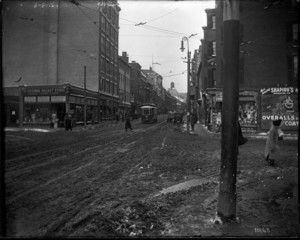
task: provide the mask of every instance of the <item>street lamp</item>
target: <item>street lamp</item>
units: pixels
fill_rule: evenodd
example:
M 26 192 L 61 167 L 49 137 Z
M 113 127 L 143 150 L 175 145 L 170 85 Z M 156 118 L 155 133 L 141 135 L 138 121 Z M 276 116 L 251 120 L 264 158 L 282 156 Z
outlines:
M 190 76 L 190 58 L 189 43 L 189 39 L 187 37 L 183 37 L 181 42 L 181 46 L 180 50 L 183 52 L 185 50 L 184 45 L 184 41 L 188 42 L 187 43 L 187 60 L 188 58 L 187 65 L 187 131 L 189 134 L 190 117 L 191 108 L 190 99 L 190 86 L 189 82 Z

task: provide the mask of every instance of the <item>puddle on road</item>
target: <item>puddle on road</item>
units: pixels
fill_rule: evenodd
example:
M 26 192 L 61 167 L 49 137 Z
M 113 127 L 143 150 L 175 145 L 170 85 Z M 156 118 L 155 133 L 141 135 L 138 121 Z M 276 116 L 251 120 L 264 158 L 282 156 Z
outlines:
M 205 184 L 209 182 L 213 182 L 217 181 L 217 178 L 211 178 L 209 179 L 194 179 L 177 184 L 169 187 L 162 190 L 157 194 L 153 197 L 156 197 L 162 194 L 166 194 L 167 193 L 180 191 L 189 189 L 189 188 Z

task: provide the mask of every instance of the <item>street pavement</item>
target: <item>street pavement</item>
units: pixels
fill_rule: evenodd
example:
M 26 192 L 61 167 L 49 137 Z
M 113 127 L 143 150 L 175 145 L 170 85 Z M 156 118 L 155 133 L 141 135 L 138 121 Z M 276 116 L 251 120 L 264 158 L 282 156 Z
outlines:
M 84 126 L 83 125 L 77 126 L 73 128 L 73 131 L 80 131 L 90 129 L 100 128 L 107 127 L 111 128 L 117 126 L 123 125 L 126 123 L 121 121 L 120 120 L 117 124 L 115 121 L 104 121 L 97 124 Z M 7 127 L 6 126 L 5 131 L 31 131 L 48 132 L 65 131 L 65 129 L 64 128 L 60 128 L 38 127 Z M 196 123 L 194 129 L 194 133 L 190 128 L 190 133 L 193 134 L 193 133 L 201 135 L 221 135 L 221 132 L 215 132 L 209 131 L 205 125 L 198 123 Z M 266 139 L 267 139 L 268 133 L 266 132 L 260 132 L 256 133 L 243 133 L 243 136 L 247 138 Z M 298 140 L 298 135 L 295 131 L 295 133 L 285 133 L 284 136 L 284 140 Z M 138 120 L 133 120 L 132 123 L 136 123 L 140 122 L 139 118 Z M 186 130 L 186 124 L 185 126 L 185 132 Z

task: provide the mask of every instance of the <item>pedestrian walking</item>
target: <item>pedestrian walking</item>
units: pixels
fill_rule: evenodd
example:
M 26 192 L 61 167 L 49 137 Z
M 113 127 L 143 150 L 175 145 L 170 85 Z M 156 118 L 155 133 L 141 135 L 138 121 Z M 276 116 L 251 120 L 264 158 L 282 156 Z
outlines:
M 192 113 L 191 118 L 191 125 L 192 131 L 194 131 L 194 127 L 198 120 L 196 114 L 194 113 Z
M 72 131 L 72 122 L 70 118 L 70 116 L 66 115 L 65 120 L 65 129 L 67 132 L 70 128 L 70 131 Z
M 280 151 L 278 142 L 279 138 L 279 128 L 282 120 L 281 119 L 273 121 L 270 129 L 268 133 L 268 138 L 267 138 L 265 150 L 264 155 L 265 159 L 271 166 L 275 164 L 275 159 L 276 161 L 278 160 L 280 155 Z
M 126 133 L 129 128 L 132 132 L 133 130 L 131 126 L 130 117 L 128 116 L 127 115 L 125 123 L 125 127 Z

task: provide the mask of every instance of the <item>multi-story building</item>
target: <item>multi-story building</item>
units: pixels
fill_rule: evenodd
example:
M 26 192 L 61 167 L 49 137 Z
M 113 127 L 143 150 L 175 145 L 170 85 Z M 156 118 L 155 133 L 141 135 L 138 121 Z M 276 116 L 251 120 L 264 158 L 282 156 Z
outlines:
M 282 128 L 287 131 L 293 131 L 298 129 L 298 51 L 299 47 L 298 40 L 298 19 L 299 1 L 289 0 L 287 1 L 239 1 L 240 22 L 240 31 L 239 90 L 239 119 L 243 131 L 252 132 L 269 129 L 271 120 L 278 118 L 282 118 L 284 124 Z M 206 107 L 212 109 L 212 111 L 207 111 L 209 117 L 207 122 L 213 125 L 220 123 L 220 119 L 222 106 L 223 64 L 223 1 L 216 1 L 216 10 L 207 11 L 208 25 L 204 30 L 208 31 L 210 19 L 212 20 L 212 32 L 215 20 L 215 40 L 204 37 L 203 45 L 202 86 L 202 90 L 206 91 L 207 101 Z M 212 40 L 212 54 L 205 55 L 205 47 L 208 40 Z M 212 68 L 213 73 L 206 75 L 205 70 L 205 64 L 208 62 L 215 67 Z M 216 45 L 216 54 L 214 54 L 215 48 Z
M 119 7 L 117 1 L 110 1 L 106 4 L 102 1 L 67 1 L 67 0 L 43 2 L 28 0 L 30 1 L 7 1 L 3 2 L 3 81 L 5 107 L 7 124 L 13 123 L 26 124 L 48 124 L 53 119 L 62 123 L 65 115 L 70 114 L 77 123 L 84 121 L 85 111 L 87 121 L 99 121 L 103 115 L 113 114 L 118 107 L 119 97 L 117 88 L 119 74 L 118 65 L 118 51 Z
M 165 99 L 164 96 L 163 86 L 162 85 L 163 77 L 153 70 L 151 66 L 149 69 L 142 69 L 142 71 L 145 75 L 147 79 L 147 82 L 151 84 L 153 93 L 152 95 L 151 102 L 157 105 L 158 107 L 158 111 L 161 112 L 163 111 L 163 107 Z
M 216 31 L 216 9 L 206 9 L 205 11 L 207 15 L 207 26 L 203 27 L 204 37 L 201 41 L 202 48 L 201 57 L 201 68 L 198 73 L 200 76 L 200 86 L 199 86 L 202 97 L 201 108 L 200 121 L 206 123 L 204 124 L 210 126 L 211 122 L 213 121 L 212 118 L 218 107 L 217 104 L 211 104 L 216 102 L 217 83 L 216 62 L 217 49 L 216 44 L 217 44 Z
M 130 85 L 131 99 L 131 113 L 134 117 L 138 117 L 140 113 L 140 107 L 145 103 L 146 99 L 146 84 L 147 80 L 145 74 L 142 73 L 141 66 L 140 64 L 134 61 L 130 62 L 129 64 L 131 68 L 131 72 L 130 75 L 131 77 L 130 81 L 131 81 Z
M 197 113 L 198 119 L 200 119 L 200 115 L 201 99 L 199 87 L 200 85 L 200 72 L 202 67 L 201 62 L 201 57 L 202 47 L 200 44 L 199 49 L 194 50 L 194 54 L 191 63 L 191 81 L 190 98 L 192 105 L 191 109 Z
M 128 56 L 126 52 L 122 52 L 122 56 L 119 56 L 119 75 L 120 73 L 119 80 L 119 84 L 118 86 L 120 99 L 119 97 L 119 108 L 120 114 L 125 115 L 129 113 L 131 108 L 131 102 L 130 104 L 131 99 L 130 90 L 130 75 L 131 69 L 129 65 Z
M 119 28 L 119 13 L 120 9 L 116 1 L 100 1 L 99 4 L 99 41 L 99 91 L 100 95 L 104 100 L 100 105 L 103 111 L 107 113 L 111 116 L 114 116 L 118 108 L 119 99 L 118 82 L 119 84 L 118 54 L 118 44 L 119 36 L 118 32 Z

